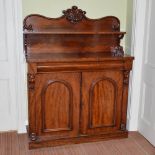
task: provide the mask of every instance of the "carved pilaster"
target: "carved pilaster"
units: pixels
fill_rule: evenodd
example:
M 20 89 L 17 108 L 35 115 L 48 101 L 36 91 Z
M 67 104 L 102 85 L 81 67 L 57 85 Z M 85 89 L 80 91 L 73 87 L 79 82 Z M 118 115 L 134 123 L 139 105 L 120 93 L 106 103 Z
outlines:
M 127 71 L 124 71 L 124 84 L 128 85 L 129 83 L 129 73 L 131 72 Z
M 28 87 L 30 90 L 34 90 L 35 86 L 35 74 L 30 74 L 29 72 L 28 77 Z
M 38 138 L 36 134 L 37 133 L 31 133 L 29 137 L 30 137 L 31 141 L 36 141 Z
M 77 6 L 74 6 L 70 9 L 64 10 L 63 13 L 68 21 L 74 24 L 78 23 L 78 22 L 82 21 L 82 20 L 85 16 L 86 12 L 80 9 L 79 10 Z
M 24 44 L 25 56 L 27 60 L 27 36 L 25 34 L 24 39 Z
M 113 47 L 112 50 L 112 56 L 116 57 L 120 57 L 124 56 L 123 46 L 122 48 L 122 46 L 115 46 L 117 47 Z

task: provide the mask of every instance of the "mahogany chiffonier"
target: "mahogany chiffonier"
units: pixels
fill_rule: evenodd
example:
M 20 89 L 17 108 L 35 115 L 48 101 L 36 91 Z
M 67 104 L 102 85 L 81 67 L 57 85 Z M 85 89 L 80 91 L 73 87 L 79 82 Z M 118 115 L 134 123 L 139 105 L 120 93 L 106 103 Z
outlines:
M 62 16 L 58 18 L 49 18 L 35 14 L 27 16 L 24 20 L 24 38 L 25 54 L 28 66 L 28 103 L 29 123 L 28 127 L 29 141 L 29 148 L 32 148 L 61 145 L 75 143 L 89 142 L 108 139 L 128 137 L 128 133 L 126 127 L 127 105 L 128 95 L 129 73 L 132 68 L 133 57 L 124 54 L 123 48 L 120 44 L 120 40 L 124 37 L 125 32 L 120 32 L 120 22 L 118 18 L 111 16 L 104 17 L 99 19 L 90 19 L 85 16 L 86 12 L 74 6 L 72 8 L 64 11 Z

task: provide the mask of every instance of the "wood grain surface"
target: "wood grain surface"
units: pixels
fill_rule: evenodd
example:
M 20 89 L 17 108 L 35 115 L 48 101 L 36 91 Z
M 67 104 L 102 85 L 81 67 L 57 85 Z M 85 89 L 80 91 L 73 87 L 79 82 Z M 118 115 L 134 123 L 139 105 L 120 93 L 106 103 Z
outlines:
M 60 73 L 40 74 L 36 75 L 36 107 L 37 114 L 36 115 L 37 119 L 36 117 L 37 134 L 42 136 L 43 135 L 51 135 L 51 139 L 53 134 L 55 138 L 58 137 L 62 138 L 67 137 L 74 137 L 78 135 L 79 117 L 80 95 L 80 73 L 76 73 L 72 72 L 74 73 Z
M 82 86 L 82 104 L 83 102 L 82 111 L 82 119 L 81 123 L 82 133 L 85 134 L 87 133 L 91 135 L 102 133 L 118 131 L 120 127 L 121 117 L 121 109 L 122 91 L 123 79 L 122 72 L 120 71 L 114 71 L 106 70 L 108 71 L 92 72 L 83 72 L 82 77 L 83 81 Z

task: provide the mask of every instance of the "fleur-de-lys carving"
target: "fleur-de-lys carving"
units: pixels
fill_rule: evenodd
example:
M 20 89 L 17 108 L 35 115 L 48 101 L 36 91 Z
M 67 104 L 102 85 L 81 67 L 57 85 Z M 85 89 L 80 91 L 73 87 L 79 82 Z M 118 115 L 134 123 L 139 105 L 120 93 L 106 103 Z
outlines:
M 124 71 L 124 84 L 128 85 L 129 83 L 129 71 Z
M 34 90 L 35 84 L 35 74 L 30 74 L 29 72 L 28 77 L 28 88 L 32 90 Z
M 70 9 L 64 10 L 63 13 L 68 21 L 69 21 L 74 24 L 78 23 L 78 22 L 82 21 L 82 20 L 85 16 L 86 12 L 81 10 L 80 8 L 79 10 L 77 6 L 74 6 Z
M 112 47 L 112 56 L 119 57 L 125 56 L 124 55 L 123 47 L 121 46 L 115 46 L 117 47 Z

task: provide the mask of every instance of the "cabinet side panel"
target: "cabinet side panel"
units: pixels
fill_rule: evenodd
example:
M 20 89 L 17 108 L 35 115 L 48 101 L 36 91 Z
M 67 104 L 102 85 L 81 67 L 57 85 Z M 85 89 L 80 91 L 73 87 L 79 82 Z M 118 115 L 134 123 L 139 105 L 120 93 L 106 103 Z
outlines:
M 35 90 L 36 86 L 35 88 L 36 84 L 36 64 L 34 63 L 29 63 L 28 66 L 27 82 L 28 84 L 28 113 L 29 123 L 28 128 L 29 136 L 31 140 L 35 140 L 37 139 L 36 134 L 36 102 L 35 98 L 36 88 Z

